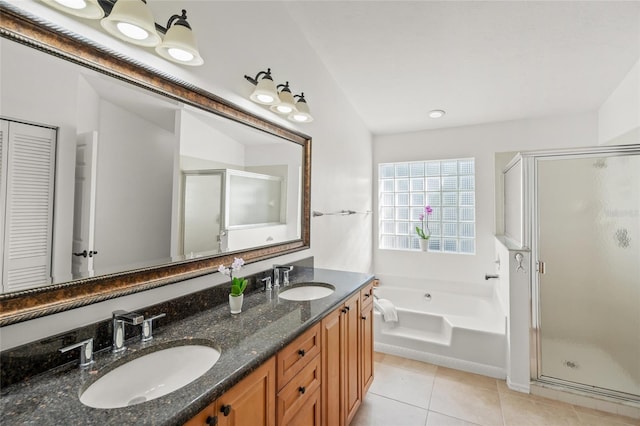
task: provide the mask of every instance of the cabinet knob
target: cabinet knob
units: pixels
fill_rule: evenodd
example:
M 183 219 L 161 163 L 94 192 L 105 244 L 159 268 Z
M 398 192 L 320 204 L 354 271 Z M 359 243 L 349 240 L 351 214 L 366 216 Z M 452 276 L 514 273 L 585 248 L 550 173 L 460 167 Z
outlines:
M 304 357 L 306 352 L 305 351 L 304 349 L 300 349 L 298 352 L 298 354 L 302 357 Z
M 212 426 L 216 426 L 218 423 L 218 417 L 216 416 L 208 416 L 205 422 L 207 425 Z
M 361 315 L 361 319 L 363 320 L 366 320 L 367 318 L 367 317 L 363 315 L 362 317 Z
M 366 298 L 368 298 L 372 295 L 369 293 L 365 293 L 364 296 Z
M 224 415 L 225 417 L 229 415 L 231 411 L 231 405 L 229 404 L 227 405 L 223 405 L 220 410 Z
M 298 389 L 301 394 L 304 394 L 306 392 L 306 388 L 304 386 L 300 386 L 299 389 Z

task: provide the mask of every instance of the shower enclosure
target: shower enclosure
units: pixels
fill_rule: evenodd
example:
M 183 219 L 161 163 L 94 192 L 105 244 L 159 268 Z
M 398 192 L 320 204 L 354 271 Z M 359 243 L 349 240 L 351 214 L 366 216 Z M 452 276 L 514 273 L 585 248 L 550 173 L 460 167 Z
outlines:
M 598 394 L 623 400 L 640 402 L 640 144 L 622 147 L 607 147 L 557 152 L 524 153 L 518 156 L 522 187 L 522 233 L 525 244 L 531 248 L 534 273 L 531 277 L 533 347 L 531 377 L 535 381 Z

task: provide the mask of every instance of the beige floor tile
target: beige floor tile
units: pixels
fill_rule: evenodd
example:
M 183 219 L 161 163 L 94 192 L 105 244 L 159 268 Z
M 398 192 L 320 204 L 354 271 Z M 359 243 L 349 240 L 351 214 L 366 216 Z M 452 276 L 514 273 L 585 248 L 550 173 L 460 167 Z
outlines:
M 427 409 L 431 395 L 433 384 L 434 376 L 428 372 L 410 371 L 409 370 L 385 363 L 381 363 L 376 365 L 374 380 L 368 392 Z
M 580 420 L 586 425 L 625 425 L 640 426 L 640 419 L 636 419 L 609 413 L 602 411 L 579 406 L 575 406 L 575 410 Z
M 569 405 L 565 407 L 547 404 L 531 399 L 512 396 L 502 393 L 500 397 L 505 426 L 577 426 L 581 424 L 579 419 L 573 407 Z
M 384 359 L 384 363 L 385 363 L 401 368 L 421 373 L 427 373 L 435 376 L 436 370 L 439 368 L 435 365 L 420 361 L 409 359 L 387 354 Z
M 441 414 L 433 411 L 429 411 L 428 413 L 426 426 L 477 426 L 477 424 L 468 422 L 463 420 Z
M 496 388 L 492 390 L 485 387 L 478 387 L 460 380 L 447 374 L 445 377 L 436 374 L 429 410 L 484 426 L 503 426 L 499 395 Z M 496 387 L 494 380 L 492 384 Z
M 374 362 L 383 362 L 386 356 L 384 353 L 378 352 L 374 352 Z
M 436 378 L 459 383 L 478 388 L 489 389 L 487 390 L 497 391 L 497 380 L 493 378 L 444 367 L 437 367 Z
M 380 396 L 374 394 L 368 393 L 365 397 L 362 404 L 350 425 L 353 426 L 425 426 L 427 415 L 427 410 L 423 409 Z

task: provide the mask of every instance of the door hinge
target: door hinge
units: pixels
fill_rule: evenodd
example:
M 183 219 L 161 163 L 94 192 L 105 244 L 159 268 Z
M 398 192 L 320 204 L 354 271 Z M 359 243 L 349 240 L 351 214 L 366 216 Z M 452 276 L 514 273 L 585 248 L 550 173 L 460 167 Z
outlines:
M 546 270 L 546 267 L 545 262 L 539 261 L 537 263 L 537 270 L 539 274 L 545 274 Z

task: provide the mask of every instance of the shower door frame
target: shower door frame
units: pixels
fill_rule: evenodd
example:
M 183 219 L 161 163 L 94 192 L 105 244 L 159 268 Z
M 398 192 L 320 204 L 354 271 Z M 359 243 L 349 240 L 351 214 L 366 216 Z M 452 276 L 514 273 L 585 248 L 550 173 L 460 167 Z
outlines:
M 539 264 L 540 260 L 539 245 L 539 235 L 540 224 L 537 181 L 539 175 L 538 166 L 541 161 L 598 157 L 616 157 L 630 155 L 640 155 L 640 144 L 624 145 L 576 148 L 570 149 L 537 151 L 520 153 L 517 158 L 522 160 L 523 206 L 523 244 L 531 248 L 531 261 L 532 269 L 530 288 L 531 312 L 530 335 L 530 374 L 531 382 L 537 384 L 563 388 L 625 401 L 640 402 L 640 398 L 630 394 L 542 375 L 541 328 L 540 281 Z

